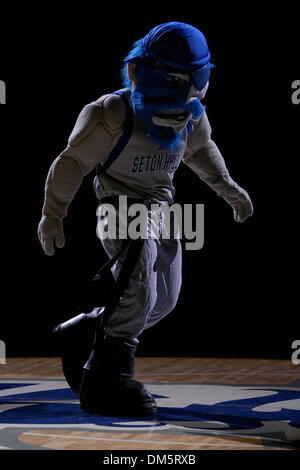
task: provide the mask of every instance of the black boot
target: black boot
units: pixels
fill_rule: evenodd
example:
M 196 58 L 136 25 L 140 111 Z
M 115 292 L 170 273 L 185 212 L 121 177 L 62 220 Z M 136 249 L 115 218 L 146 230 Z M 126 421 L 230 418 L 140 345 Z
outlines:
M 132 379 L 134 372 L 134 361 L 136 346 L 131 344 L 124 339 L 120 338 L 107 338 L 97 341 L 97 347 L 95 347 L 88 361 L 84 367 L 80 390 L 80 405 L 81 409 L 89 413 L 113 416 L 151 416 L 156 410 L 156 404 L 154 399 L 142 383 Z

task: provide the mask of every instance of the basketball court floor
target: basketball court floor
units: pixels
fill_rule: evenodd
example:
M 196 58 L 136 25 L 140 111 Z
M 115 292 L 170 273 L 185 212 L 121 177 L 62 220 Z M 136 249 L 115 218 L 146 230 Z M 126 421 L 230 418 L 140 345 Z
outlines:
M 149 418 L 117 418 L 94 415 L 82 412 L 79 407 L 78 397 L 70 390 L 64 378 L 59 358 L 7 358 L 6 364 L 0 365 L 0 449 L 21 450 L 183 450 L 300 450 L 300 368 L 285 360 L 250 359 L 186 358 L 137 358 L 136 360 L 135 378 L 145 383 L 155 398 L 158 406 L 157 414 Z

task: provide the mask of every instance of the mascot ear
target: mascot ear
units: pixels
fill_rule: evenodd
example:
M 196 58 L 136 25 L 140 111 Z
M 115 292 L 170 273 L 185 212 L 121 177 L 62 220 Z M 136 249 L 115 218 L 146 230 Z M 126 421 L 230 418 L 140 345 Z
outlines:
M 137 81 L 135 74 L 135 72 L 136 64 L 132 63 L 128 63 L 127 68 L 127 70 L 128 76 L 131 82 L 135 85 Z

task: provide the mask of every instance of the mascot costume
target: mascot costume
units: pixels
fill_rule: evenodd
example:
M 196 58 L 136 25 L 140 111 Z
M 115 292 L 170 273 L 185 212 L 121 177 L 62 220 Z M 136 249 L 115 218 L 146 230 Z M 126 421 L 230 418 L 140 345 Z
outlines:
M 64 247 L 63 219 L 67 214 L 68 207 L 87 174 L 95 170 L 94 187 L 100 206 L 110 203 L 118 210 L 120 198 L 126 196 L 128 205 L 142 202 L 147 208 L 147 215 L 151 218 L 151 204 L 173 204 L 175 191 L 172 181 L 174 174 L 181 161 L 189 167 L 208 185 L 232 207 L 235 221 L 242 222 L 252 215 L 253 209 L 248 193 L 232 180 L 219 149 L 211 138 L 211 130 L 207 115 L 201 101 L 207 91 L 211 69 L 210 54 L 205 37 L 198 29 L 185 23 L 169 22 L 155 27 L 143 38 L 136 42 L 124 60 L 122 75 L 124 88 L 103 96 L 84 107 L 78 118 L 65 150 L 54 161 L 47 176 L 42 217 L 38 230 L 39 239 L 46 254 L 52 256 L 55 247 Z M 94 305 L 93 309 L 57 326 L 54 332 L 61 345 L 63 365 L 67 381 L 80 398 L 80 409 L 92 413 L 120 416 L 148 416 L 156 412 L 156 402 L 143 384 L 133 379 L 135 351 L 139 342 L 138 337 L 146 329 L 157 323 L 175 307 L 181 287 L 181 243 L 178 237 L 137 239 L 137 240 L 116 236 L 100 240 L 110 261 L 95 276 L 96 281 L 106 271 L 112 273 L 115 282 L 105 305 Z M 164 220 L 159 219 L 157 230 L 162 233 Z

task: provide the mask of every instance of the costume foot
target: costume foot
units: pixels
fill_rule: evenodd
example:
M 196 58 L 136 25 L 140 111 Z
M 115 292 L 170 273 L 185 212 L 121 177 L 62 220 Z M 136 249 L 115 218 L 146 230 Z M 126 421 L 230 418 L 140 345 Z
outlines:
M 158 410 L 154 399 L 143 384 L 130 378 L 121 377 L 115 378 L 102 377 L 99 369 L 95 368 L 90 370 L 84 369 L 81 386 L 80 395 L 80 408 L 88 413 L 97 414 L 108 416 L 150 416 Z

